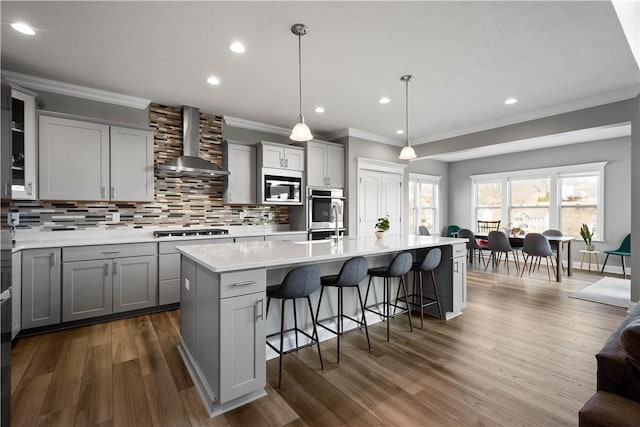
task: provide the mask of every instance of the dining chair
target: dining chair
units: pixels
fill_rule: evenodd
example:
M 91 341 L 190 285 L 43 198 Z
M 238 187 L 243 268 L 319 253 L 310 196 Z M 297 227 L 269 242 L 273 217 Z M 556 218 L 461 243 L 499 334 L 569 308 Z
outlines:
M 509 252 L 513 256 L 516 269 L 519 270 L 519 260 L 517 256 L 517 252 L 513 249 L 506 235 L 501 231 L 490 231 L 488 235 L 488 247 L 491 251 L 490 259 L 495 267 L 498 267 L 500 262 L 500 256 L 503 252 L 505 255 L 505 264 L 507 268 L 507 272 L 509 275 Z M 488 261 L 485 266 L 485 271 L 487 270 L 489 263 Z
M 430 236 L 430 233 L 427 227 L 423 225 L 420 225 L 418 230 L 418 234 L 421 235 Z
M 490 232 L 491 231 L 498 231 L 499 229 L 500 224 L 501 220 L 494 221 L 490 221 L 478 220 L 477 223 L 477 229 L 478 233 L 482 234 L 486 234 Z
M 626 278 L 626 274 L 624 256 L 631 256 L 631 248 L 630 244 L 631 234 L 627 234 L 623 240 L 619 248 L 612 250 L 605 250 L 604 252 L 606 255 L 603 265 L 602 269 L 601 274 L 604 274 L 604 269 L 606 265 L 609 255 L 617 255 L 621 256 L 622 265 L 623 271 L 623 277 Z
M 460 227 L 456 225 L 449 225 L 447 228 L 446 233 L 446 237 L 453 237 L 453 234 L 458 232 L 460 229 Z
M 542 235 L 547 236 L 563 236 L 563 235 L 562 231 L 553 229 L 550 229 L 543 231 Z M 552 248 L 554 255 L 557 253 L 557 249 Z M 561 267 L 564 272 L 564 265 L 562 261 L 561 262 Z M 564 241 L 559 243 L 560 244 L 564 245 Z
M 521 270 L 521 278 L 529 261 L 529 275 L 536 262 L 537 257 L 545 257 L 546 259 L 547 270 L 550 281 L 551 277 L 549 266 L 551 264 L 555 277 L 555 269 L 553 263 L 553 253 L 548 239 L 543 235 L 539 233 L 529 233 L 524 237 L 523 251 L 525 258 L 523 266 Z
M 477 240 L 475 236 L 474 232 L 469 229 L 462 228 L 458 232 L 458 237 L 468 239 L 466 246 L 468 253 L 469 264 L 473 264 L 474 256 L 477 250 L 478 258 L 479 263 L 481 259 L 484 265 L 485 262 L 484 256 L 483 254 L 483 250 L 489 250 L 488 245 L 480 245 Z

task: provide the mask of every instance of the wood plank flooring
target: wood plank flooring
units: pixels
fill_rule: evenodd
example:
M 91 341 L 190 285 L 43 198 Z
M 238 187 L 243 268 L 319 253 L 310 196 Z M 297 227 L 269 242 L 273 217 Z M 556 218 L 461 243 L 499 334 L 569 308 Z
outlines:
M 462 316 L 446 322 L 428 319 L 423 329 L 409 333 L 406 316 L 392 320 L 391 344 L 386 342 L 384 322 L 371 326 L 372 352 L 368 353 L 363 333 L 355 332 L 344 336 L 340 365 L 335 364 L 335 339 L 321 343 L 326 364 L 321 372 L 314 347 L 284 356 L 283 389 L 266 388 L 269 396 L 210 420 L 176 349 L 179 339 L 179 310 L 164 312 L 22 339 L 14 342 L 12 353 L 12 426 L 26 426 L 334 426 L 341 425 L 364 426 L 388 425 L 397 426 L 576 426 L 578 410 L 595 390 L 595 354 L 626 313 L 625 309 L 569 298 L 569 294 L 599 280 L 599 274 L 576 271 L 561 283 L 547 281 L 546 270 L 525 278 L 470 269 L 468 277 L 468 305 Z M 267 382 L 276 385 L 278 364 L 276 359 L 268 362 Z

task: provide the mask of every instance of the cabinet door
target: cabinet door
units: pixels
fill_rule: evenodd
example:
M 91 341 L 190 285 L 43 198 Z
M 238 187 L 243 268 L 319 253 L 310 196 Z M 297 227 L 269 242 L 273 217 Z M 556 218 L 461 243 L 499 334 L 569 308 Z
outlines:
M 400 232 L 402 228 L 401 224 L 402 218 L 401 214 L 402 210 L 402 175 L 390 173 L 381 173 L 381 184 L 382 192 L 380 212 L 380 217 L 388 216 L 390 222 L 394 232 Z
M 380 209 L 381 188 L 380 173 L 376 172 L 363 170 L 360 175 L 359 192 L 359 222 L 360 228 L 359 233 L 373 233 L 375 230 L 375 225 L 379 217 Z
M 185 257 L 181 257 L 181 264 L 180 293 L 180 330 L 181 340 L 194 358 L 196 354 L 196 264 L 192 261 Z
M 99 124 L 46 116 L 39 116 L 39 179 L 40 199 L 49 200 L 108 200 L 109 174 L 109 126 Z
M 304 171 L 304 149 L 297 148 L 293 148 L 285 147 L 284 151 L 285 163 L 285 167 L 288 169 L 295 170 Z
M 17 252 L 12 254 L 12 327 L 11 340 L 20 332 L 21 328 L 22 293 L 22 252 Z
M 344 148 L 332 145 L 327 145 L 326 158 L 325 162 L 326 166 L 327 185 L 333 188 L 344 188 Z
M 113 261 L 108 260 L 98 260 L 69 262 L 63 264 L 62 311 L 62 318 L 64 322 L 112 314 L 112 285 Z
M 256 185 L 257 181 L 256 168 L 256 148 L 252 146 L 248 146 L 232 144 L 228 144 L 227 151 L 227 155 L 228 169 L 230 173 L 227 179 L 227 185 L 224 195 L 224 202 L 238 204 L 256 204 Z
M 454 257 L 452 261 L 453 263 L 452 267 L 453 269 L 452 273 L 453 281 L 453 312 L 456 313 L 466 306 L 466 301 L 467 297 L 466 292 L 466 271 L 467 267 L 466 256 Z
M 33 95 L 26 94 L 13 89 L 12 92 L 12 124 L 11 128 L 12 138 L 12 199 L 35 200 L 37 195 L 36 168 L 36 142 L 35 133 L 36 129 L 35 114 L 35 100 Z
M 273 168 L 284 168 L 284 148 L 282 147 L 267 145 L 261 145 L 262 155 L 262 167 Z
M 220 403 L 224 403 L 251 392 L 264 388 L 266 380 L 264 314 L 264 308 L 265 292 L 260 292 L 221 300 L 220 307 Z
M 307 185 L 311 186 L 320 187 L 327 185 L 326 176 L 326 167 L 325 163 L 327 146 L 325 144 L 314 142 L 308 142 L 307 147 L 307 163 L 306 167 L 307 181 Z
M 150 256 L 145 256 L 125 258 L 118 258 L 113 260 L 113 312 L 115 313 L 156 306 L 157 304 L 157 290 L 158 286 L 157 275 L 157 258 L 154 254 Z
M 61 256 L 60 249 L 37 249 L 23 251 L 22 260 L 22 328 L 24 329 L 60 323 L 60 296 L 61 274 L 60 262 Z
M 115 201 L 154 201 L 154 186 L 153 131 L 111 126 L 110 151 L 111 156 L 110 171 L 110 200 Z

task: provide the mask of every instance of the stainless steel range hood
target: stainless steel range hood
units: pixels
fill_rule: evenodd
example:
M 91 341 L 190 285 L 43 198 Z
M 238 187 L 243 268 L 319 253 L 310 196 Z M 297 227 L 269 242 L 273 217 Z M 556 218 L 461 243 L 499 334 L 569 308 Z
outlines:
M 199 128 L 199 109 L 194 107 L 183 106 L 183 155 L 176 159 L 167 162 L 156 167 L 156 172 L 160 174 L 167 174 L 181 176 L 220 176 L 229 175 L 229 172 L 210 162 L 200 157 L 199 156 L 199 141 L 200 137 Z

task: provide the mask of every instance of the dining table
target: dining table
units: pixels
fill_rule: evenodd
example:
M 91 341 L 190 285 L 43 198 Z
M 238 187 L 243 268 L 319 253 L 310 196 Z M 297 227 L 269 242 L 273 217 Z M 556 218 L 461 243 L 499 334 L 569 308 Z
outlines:
M 572 261 L 571 242 L 577 238 L 574 236 L 545 236 L 556 253 L 556 282 L 562 282 L 562 267 L 561 267 L 563 248 L 566 242 L 567 260 L 567 276 L 572 276 Z M 511 246 L 515 249 L 522 248 L 524 244 L 525 234 L 521 234 L 517 236 L 508 236 Z M 484 233 L 475 234 L 476 239 L 488 239 L 488 234 Z

